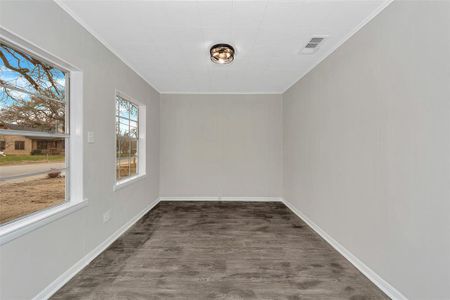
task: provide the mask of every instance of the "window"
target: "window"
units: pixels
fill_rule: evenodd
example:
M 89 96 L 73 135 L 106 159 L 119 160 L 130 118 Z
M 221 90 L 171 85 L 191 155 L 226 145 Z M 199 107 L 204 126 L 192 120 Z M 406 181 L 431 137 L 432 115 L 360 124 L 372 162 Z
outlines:
M 46 150 L 47 148 L 48 142 L 46 141 L 37 141 L 37 145 L 36 145 L 38 150 Z
M 25 142 L 23 141 L 15 141 L 15 150 L 25 150 Z
M 0 138 L 3 142 L 1 146 L 3 153 L 0 157 L 0 181 L 1 185 L 0 212 L 0 224 L 8 223 L 41 210 L 61 204 L 68 200 L 68 157 L 65 150 L 70 138 L 68 109 L 69 101 L 68 87 L 69 83 L 69 73 L 60 68 L 53 65 L 33 54 L 0 40 Z M 38 141 L 52 141 L 52 151 L 47 151 L 46 156 L 39 153 L 42 146 Z M 21 173 L 15 172 L 13 165 L 21 164 Z
M 4 151 L 6 148 L 6 142 L 2 140 L 1 142 L 0 140 L 0 151 Z
M 139 174 L 139 153 L 138 149 L 139 143 L 139 106 L 120 95 L 116 95 L 116 179 L 118 182 L 124 179 L 135 176 Z

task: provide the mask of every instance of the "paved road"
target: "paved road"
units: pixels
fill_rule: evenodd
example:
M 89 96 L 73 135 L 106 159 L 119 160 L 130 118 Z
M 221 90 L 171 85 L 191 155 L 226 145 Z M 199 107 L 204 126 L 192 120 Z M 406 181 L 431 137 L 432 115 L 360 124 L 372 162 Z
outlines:
M 14 176 L 18 176 L 26 174 L 34 174 L 48 171 L 51 169 L 60 169 L 64 168 L 64 162 L 51 162 L 47 163 L 37 163 L 20 165 L 16 165 L 0 166 L 0 181 L 5 180 Z

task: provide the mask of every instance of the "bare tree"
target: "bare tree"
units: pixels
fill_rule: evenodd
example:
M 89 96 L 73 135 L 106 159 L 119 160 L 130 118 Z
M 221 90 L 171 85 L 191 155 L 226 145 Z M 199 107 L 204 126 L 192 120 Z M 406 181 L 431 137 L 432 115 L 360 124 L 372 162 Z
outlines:
M 0 44 L 0 59 L 1 65 L 0 88 L 0 125 L 6 126 L 13 124 L 25 128 L 32 128 L 44 131 L 64 131 L 65 115 L 64 95 L 65 91 L 64 73 L 60 70 L 37 59 L 24 52 L 16 50 L 5 44 Z
M 128 101 L 121 98 L 122 97 L 116 97 L 117 105 L 117 112 L 118 116 L 117 125 L 117 144 L 119 154 L 122 158 L 123 155 L 127 156 L 136 154 L 137 148 L 138 128 L 130 125 L 130 122 L 138 120 L 133 117 L 137 112 L 137 108 L 132 104 Z M 123 112 L 125 115 L 120 116 Z

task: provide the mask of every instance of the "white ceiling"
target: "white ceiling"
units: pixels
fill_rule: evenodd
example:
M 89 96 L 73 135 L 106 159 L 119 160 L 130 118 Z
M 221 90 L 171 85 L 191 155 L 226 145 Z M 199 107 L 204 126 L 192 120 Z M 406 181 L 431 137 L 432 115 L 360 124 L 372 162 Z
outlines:
M 282 93 L 312 68 L 388 4 L 390 0 L 351 0 L 241 1 L 95 1 L 57 0 L 60 5 L 125 62 L 161 93 Z M 237 50 L 235 61 L 229 65 L 216 65 L 209 60 L 209 47 L 218 42 L 230 43 Z M 314 35 L 329 36 L 318 51 L 311 55 L 300 54 L 301 50 Z

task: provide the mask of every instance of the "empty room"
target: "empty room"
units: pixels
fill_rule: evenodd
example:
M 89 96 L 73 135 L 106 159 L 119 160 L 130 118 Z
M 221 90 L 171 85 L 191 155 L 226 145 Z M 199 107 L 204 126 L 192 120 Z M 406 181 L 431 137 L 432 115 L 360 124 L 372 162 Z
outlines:
M 200 0 L 196 1 L 106 0 L 0 0 L 0 300 L 78 299 L 89 300 L 161 299 L 368 300 L 382 299 L 450 300 L 450 0 Z

